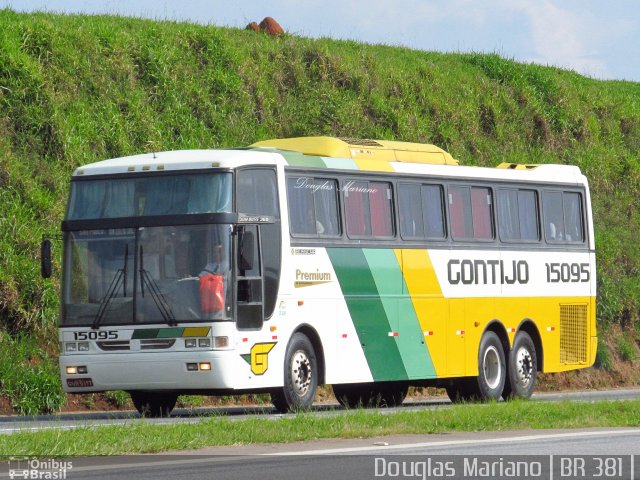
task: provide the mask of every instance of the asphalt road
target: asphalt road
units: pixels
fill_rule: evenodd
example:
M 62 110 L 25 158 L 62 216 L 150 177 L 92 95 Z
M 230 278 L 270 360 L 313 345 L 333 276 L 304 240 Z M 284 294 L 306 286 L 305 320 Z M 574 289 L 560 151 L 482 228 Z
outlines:
M 235 480 L 244 479 L 277 480 L 296 479 L 313 480 L 395 478 L 487 478 L 483 473 L 483 465 L 507 468 L 513 462 L 519 462 L 521 469 L 516 476 L 491 474 L 488 478 L 615 478 L 626 479 L 637 478 L 640 473 L 640 456 L 631 456 L 640 452 L 640 428 L 618 428 L 614 429 L 586 429 L 571 431 L 521 431 L 458 433 L 434 435 L 397 436 L 374 439 L 317 441 L 277 446 L 230 447 L 210 448 L 189 453 L 117 457 L 59 459 L 58 462 L 71 462 L 65 476 L 69 479 L 198 479 Z M 8 468 L 29 468 L 28 463 L 0 466 L 0 478 L 10 477 Z M 527 476 L 526 471 L 539 474 Z
M 118 411 L 112 412 L 70 413 L 51 415 L 25 416 L 0 416 L 0 434 L 8 434 L 20 431 L 35 431 L 47 429 L 69 429 L 104 425 L 131 424 L 138 422 L 141 417 L 134 411 Z M 164 419 L 147 419 L 143 421 L 161 424 L 178 423 L 196 423 L 203 417 L 224 415 L 239 420 L 252 416 L 277 418 L 283 416 L 275 412 L 269 405 L 259 407 L 230 407 L 210 408 L 176 409 L 170 418 Z M 603 391 L 586 391 L 551 393 L 538 393 L 533 396 L 534 401 L 550 401 L 554 402 L 567 400 L 592 402 L 602 400 L 628 400 L 640 398 L 640 389 L 618 389 Z M 447 397 L 434 397 L 424 401 L 414 401 L 408 400 L 399 408 L 405 410 L 416 410 L 446 408 L 451 405 Z M 314 410 L 319 415 L 336 415 L 348 411 L 336 405 L 316 405 Z M 392 412 L 398 409 L 382 409 L 381 412 Z
M 87 479 L 233 479 L 282 480 L 293 479 L 316 480 L 399 478 L 520 478 L 565 479 L 608 478 L 625 479 L 640 478 L 640 428 L 612 428 L 605 429 L 454 433 L 388 437 L 368 439 L 337 439 L 280 445 L 258 445 L 243 447 L 214 447 L 194 451 L 154 455 L 59 459 L 47 464 L 52 459 L 36 459 L 44 465 L 22 461 L 0 464 L 0 478 L 42 478 Z M 132 424 L 141 420 L 136 412 L 100 412 L 28 417 L 0 417 L 0 433 L 10 434 L 15 431 L 74 428 L 107 424 Z M 178 409 L 170 419 L 145 420 L 159 423 L 196 422 L 203 417 L 222 414 L 239 420 L 252 416 L 279 418 L 270 407 Z M 640 398 L 640 389 L 535 394 L 534 401 L 560 401 L 565 400 L 590 402 L 607 399 L 624 400 Z M 425 401 L 407 401 L 400 409 L 447 409 L 449 401 L 439 397 Z M 508 470 L 484 472 L 483 468 L 508 468 L 511 462 L 531 471 L 516 471 L 517 475 L 498 475 Z M 339 415 L 346 411 L 333 405 L 322 405 L 315 408 L 317 415 Z

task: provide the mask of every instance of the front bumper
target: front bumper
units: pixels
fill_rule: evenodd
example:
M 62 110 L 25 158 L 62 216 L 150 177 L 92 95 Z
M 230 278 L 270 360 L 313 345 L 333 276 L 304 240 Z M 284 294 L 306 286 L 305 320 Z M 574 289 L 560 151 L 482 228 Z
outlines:
M 246 365 L 235 351 L 202 351 L 200 352 L 165 352 L 161 354 L 138 353 L 87 355 L 61 355 L 60 360 L 60 373 L 63 387 L 66 392 L 75 393 L 96 392 L 114 390 L 171 390 L 175 391 L 198 390 L 225 390 L 237 387 L 239 369 Z M 211 370 L 188 371 L 187 364 L 197 364 L 207 362 L 211 364 Z M 67 367 L 85 366 L 87 370 L 87 374 L 67 374 Z

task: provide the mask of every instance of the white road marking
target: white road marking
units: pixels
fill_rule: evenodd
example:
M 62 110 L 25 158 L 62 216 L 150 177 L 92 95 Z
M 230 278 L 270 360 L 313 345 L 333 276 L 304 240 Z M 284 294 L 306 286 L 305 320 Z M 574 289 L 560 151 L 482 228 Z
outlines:
M 381 452 L 388 452 L 391 450 L 402 450 L 419 448 L 479 444 L 491 444 L 521 442 L 555 439 L 607 436 L 640 435 L 640 429 L 619 430 L 606 430 L 578 432 L 524 435 L 518 436 L 483 439 L 455 440 L 434 441 L 383 446 L 374 446 L 352 447 L 318 450 L 297 451 L 262 454 L 267 456 L 274 455 L 285 455 L 289 456 L 306 455 L 352 454 L 362 452 L 369 452 L 374 449 L 378 448 Z

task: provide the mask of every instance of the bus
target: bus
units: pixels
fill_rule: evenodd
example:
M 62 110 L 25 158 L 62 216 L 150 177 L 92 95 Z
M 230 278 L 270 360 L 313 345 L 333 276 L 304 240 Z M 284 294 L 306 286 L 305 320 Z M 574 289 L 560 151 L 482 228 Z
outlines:
M 127 390 L 137 410 L 149 416 L 169 416 L 180 394 L 217 395 L 269 393 L 276 409 L 283 412 L 310 408 L 319 385 L 331 385 L 338 401 L 344 406 L 401 404 L 411 385 L 444 387 L 452 401 L 530 397 L 539 372 L 560 372 L 593 365 L 597 346 L 595 318 L 596 275 L 593 225 L 588 181 L 576 166 L 500 164 L 497 168 L 462 166 L 448 153 L 434 145 L 350 138 L 306 137 L 262 141 L 245 148 L 157 152 L 102 161 L 77 168 L 72 175 L 68 205 L 62 225 L 63 248 L 59 336 L 61 381 L 66 392 L 77 393 Z M 42 275 L 51 275 L 49 240 L 42 244 Z

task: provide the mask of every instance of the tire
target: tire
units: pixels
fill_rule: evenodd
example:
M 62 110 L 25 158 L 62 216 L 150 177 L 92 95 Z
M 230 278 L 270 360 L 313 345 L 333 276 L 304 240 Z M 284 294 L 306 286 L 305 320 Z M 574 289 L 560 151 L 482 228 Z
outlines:
M 274 406 L 281 413 L 303 410 L 310 408 L 314 399 L 318 384 L 318 365 L 313 346 L 308 338 L 303 333 L 295 333 L 289 343 L 285 354 L 284 371 L 284 387 L 271 392 L 271 399 Z
M 372 384 L 341 384 L 339 385 L 333 385 L 333 391 L 336 398 L 341 405 L 347 408 L 365 408 L 370 406 L 373 396 L 373 391 Z
M 408 392 L 408 384 L 403 382 L 394 382 L 386 384 L 382 384 L 375 389 L 378 397 L 378 404 L 377 406 L 390 408 L 400 406 L 406 397 Z
M 470 402 L 478 400 L 477 391 L 473 387 L 476 382 L 475 378 L 466 378 L 458 378 L 450 380 L 450 383 L 445 386 L 447 394 L 452 403 L 457 403 Z
M 408 392 L 408 384 L 404 382 L 387 382 L 389 383 L 374 384 L 370 383 L 362 384 L 349 384 L 333 385 L 334 394 L 339 403 L 345 407 L 350 408 L 389 407 L 395 407 L 402 404 Z
M 154 418 L 169 417 L 177 401 L 177 394 L 169 393 L 160 393 L 135 391 L 130 393 L 131 399 L 136 409 L 143 417 Z
M 483 401 L 499 400 L 503 392 L 506 380 L 506 362 L 502 344 L 498 336 L 494 332 L 488 331 L 482 337 L 478 354 L 478 376 L 471 379 L 469 383 L 469 388 L 466 393 L 472 398 L 476 398 Z
M 508 373 L 503 394 L 504 399 L 513 398 L 519 398 L 526 399 L 531 397 L 537 381 L 537 353 L 533 342 L 529 334 L 523 331 L 519 331 L 516 335 L 513 346 L 509 354 Z

